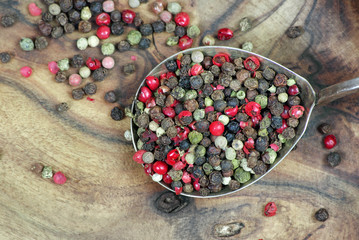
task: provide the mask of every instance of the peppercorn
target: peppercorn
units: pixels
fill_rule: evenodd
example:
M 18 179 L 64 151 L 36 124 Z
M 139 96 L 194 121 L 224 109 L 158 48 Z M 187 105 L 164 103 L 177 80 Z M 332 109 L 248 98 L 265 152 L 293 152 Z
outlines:
M 62 103 L 56 105 L 56 110 L 59 112 L 64 112 L 68 110 L 69 108 L 68 104 L 66 102 L 62 102 Z
M 201 196 L 208 196 L 210 194 L 210 190 L 207 188 L 200 188 L 199 192 Z
M 134 18 L 133 22 L 135 26 L 136 27 L 140 27 L 143 23 L 143 22 L 142 18 L 141 18 L 139 13 L 138 12 Z
M 47 12 L 44 12 L 42 15 L 42 19 L 43 21 L 48 23 L 52 21 L 53 21 L 54 17 L 51 13 Z
M 163 21 L 159 20 L 157 21 L 156 21 L 151 24 L 153 29 L 153 32 L 157 33 L 161 33 L 161 32 L 165 31 L 166 27 L 165 23 Z
M 337 152 L 334 152 L 330 153 L 327 157 L 327 161 L 331 167 L 335 167 L 340 164 L 341 160 L 341 157 L 339 153 Z
M 95 82 L 96 81 L 102 81 L 107 77 L 108 71 L 107 69 L 101 67 L 97 69 L 92 73 L 92 76 Z
M 67 80 L 67 78 L 66 73 L 62 71 L 58 71 L 56 75 L 55 74 L 55 78 L 56 82 L 61 83 Z
M 27 51 L 32 51 L 34 48 L 34 42 L 29 38 L 22 38 L 20 42 L 20 46 L 22 50 Z
M 146 49 L 150 47 L 151 41 L 150 39 L 145 38 L 141 38 L 140 42 L 139 43 L 139 48 L 142 49 Z
M 128 75 L 133 74 L 136 70 L 135 64 L 133 63 L 129 63 L 125 65 L 124 64 L 123 71 L 126 75 Z
M 175 36 L 177 36 L 181 38 L 182 37 L 186 34 L 186 28 L 181 26 L 176 26 L 175 29 L 174 34 L 175 32 Z
M 298 105 L 301 103 L 301 99 L 297 96 L 289 96 L 287 102 L 287 103 L 290 107 Z
M 135 30 L 131 30 L 128 34 L 127 36 L 127 40 L 130 44 L 131 45 L 135 45 L 139 44 L 140 41 L 142 36 L 140 32 Z
M 5 52 L 1 52 L 0 54 L 0 58 L 2 63 L 8 63 L 11 59 L 11 57 L 9 53 Z
M 125 116 L 124 112 L 121 108 L 117 107 L 114 107 L 111 111 L 111 118 L 116 121 L 118 121 L 122 120 Z M 146 143 L 145 145 L 147 145 Z
M 67 15 L 65 13 L 61 13 L 56 16 L 56 21 L 62 26 L 64 26 L 68 21 Z
M 269 109 L 271 113 L 272 114 L 276 116 L 278 116 L 284 111 L 284 107 L 283 104 L 278 101 L 274 101 L 274 103 L 268 106 Z
M 224 111 L 224 110 L 227 106 L 227 105 L 226 101 L 222 100 L 218 100 L 214 101 L 214 102 L 213 106 L 215 110 L 216 111 L 220 112 Z
M 42 170 L 42 178 L 49 179 L 47 178 L 52 178 L 53 174 L 52 169 L 52 167 L 48 166 L 44 166 Z
M 298 126 L 299 122 L 299 120 L 295 118 L 289 118 L 287 121 L 288 126 L 294 128 Z
M 63 35 L 64 29 L 63 31 L 63 27 L 59 26 L 57 27 L 52 28 L 51 34 L 52 38 L 56 38 L 55 39 L 59 38 Z
M 318 126 L 318 131 L 322 134 L 330 134 L 332 131 L 332 126 L 330 124 L 324 123 Z
M 82 88 L 76 88 L 78 89 L 73 89 L 72 91 L 72 95 L 73 99 L 78 100 L 82 99 L 84 97 L 85 93 Z
M 117 10 L 113 10 L 115 11 L 112 11 L 110 17 L 112 22 L 117 23 L 115 22 L 120 22 L 122 18 L 121 13 L 121 12 Z
M 244 32 L 248 30 L 252 27 L 252 24 L 249 18 L 245 17 L 246 18 L 242 18 L 239 22 L 240 31 Z
M 117 99 L 116 94 L 114 91 L 110 91 L 106 92 L 106 93 L 104 97 L 105 101 L 110 102 L 108 103 L 112 103 L 116 102 Z
M 48 36 L 51 34 L 52 30 L 52 26 L 50 24 L 43 21 L 39 21 L 41 22 L 38 25 L 38 27 L 40 31 L 43 34 L 41 35 Z
M 112 34 L 116 35 L 118 36 L 123 34 L 124 32 L 123 24 L 120 22 L 116 22 L 111 25 L 111 30 Z
M 193 25 L 188 28 L 187 29 L 187 35 L 188 37 L 193 39 L 194 38 L 198 37 L 199 36 L 201 32 L 199 28 L 197 27 L 199 26 Z
M 97 89 L 97 87 L 95 83 L 87 83 L 84 87 L 83 89 L 85 93 L 86 94 L 88 95 L 92 95 L 96 93 Z
M 41 50 L 45 49 L 48 45 L 48 43 L 45 37 L 41 36 L 42 37 L 37 37 L 35 40 L 35 48 L 39 50 Z
M 165 29 L 167 33 L 172 33 L 174 32 L 176 27 L 176 23 L 173 21 L 168 22 L 166 23 L 166 27 Z M 174 36 L 177 37 L 179 40 L 179 37 L 178 36 Z
M 241 47 L 243 50 L 251 52 L 253 50 L 253 46 L 252 42 L 245 42 L 241 45 L 243 46 Z
M 79 68 L 83 66 L 84 64 L 84 59 L 82 55 L 78 54 L 77 55 L 73 55 L 75 56 L 71 59 L 71 66 L 77 68 Z
M 70 33 L 74 32 L 75 28 L 76 27 L 72 24 L 70 23 L 66 23 L 68 24 L 65 24 L 64 29 L 65 33 Z
M 316 221 L 317 220 L 323 222 L 327 220 L 329 218 L 329 214 L 327 210 L 324 208 L 322 208 L 318 210 L 315 214 Z
M 287 29 L 289 30 L 286 31 L 286 35 L 290 38 L 296 38 L 300 36 L 304 33 L 304 28 L 301 26 L 293 26 Z
M 102 2 L 100 1 L 93 1 L 95 2 L 91 2 L 90 7 L 90 9 L 93 14 L 97 14 L 102 12 Z
M 17 21 L 17 17 L 15 15 L 9 14 L 5 14 L 7 15 L 2 16 L 1 21 L 2 26 L 6 28 L 9 27 L 13 26 Z

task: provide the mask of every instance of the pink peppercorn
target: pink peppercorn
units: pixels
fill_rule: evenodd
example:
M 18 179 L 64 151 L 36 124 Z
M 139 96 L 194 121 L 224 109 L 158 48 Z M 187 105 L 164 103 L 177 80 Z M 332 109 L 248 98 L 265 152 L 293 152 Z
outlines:
M 32 72 L 32 69 L 30 67 L 26 66 L 25 66 L 21 68 L 20 71 L 21 75 L 27 78 L 31 76 Z
M 64 184 L 67 180 L 66 176 L 63 173 L 59 171 L 60 172 L 56 172 L 53 176 L 53 181 L 57 184 Z
M 172 20 L 172 14 L 168 11 L 164 11 L 160 14 L 160 18 L 163 22 L 168 23 Z
M 103 4 L 103 10 L 106 12 L 113 12 L 115 10 L 114 1 L 108 0 L 109 1 L 104 1 Z
M 81 76 L 78 74 L 72 74 L 71 76 L 70 74 L 69 80 L 69 84 L 72 86 L 79 86 L 81 84 L 82 80 Z
M 42 9 L 37 6 L 36 3 L 30 3 L 28 6 L 28 8 L 30 15 L 34 16 L 38 16 L 42 14 Z
M 53 61 L 48 63 L 48 68 L 51 73 L 56 74 L 59 70 L 59 66 L 58 68 L 57 62 Z
M 105 57 L 102 61 L 102 66 L 107 69 L 112 69 L 114 66 L 115 62 L 113 58 L 109 56 L 107 57 Z

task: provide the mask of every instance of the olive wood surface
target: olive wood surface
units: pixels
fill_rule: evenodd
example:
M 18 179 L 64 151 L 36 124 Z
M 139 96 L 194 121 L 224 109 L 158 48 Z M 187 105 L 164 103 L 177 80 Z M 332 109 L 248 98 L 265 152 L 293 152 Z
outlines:
M 211 199 L 187 199 L 187 206 L 175 213 L 165 213 L 158 210 L 153 203 L 165 190 L 144 174 L 141 166 L 131 160 L 133 152 L 132 144 L 124 139 L 123 134 L 130 126 L 128 118 L 119 122 L 113 121 L 108 114 L 114 106 L 129 106 L 139 84 L 147 73 L 159 62 L 176 52 L 180 48 L 164 46 L 169 33 L 154 34 L 151 40 L 155 43 L 146 51 L 135 49 L 125 53 L 115 52 L 116 66 L 105 81 L 98 83 L 98 92 L 93 97 L 95 101 L 82 100 L 74 101 L 71 97 L 71 87 L 67 84 L 56 83 L 46 67 L 48 62 L 72 56 L 80 51 L 76 49 L 75 40 L 81 35 L 74 33 L 58 39 L 49 39 L 49 47 L 42 51 L 23 52 L 18 44 L 21 37 L 37 37 L 36 24 L 40 17 L 29 16 L 27 8 L 28 0 L 20 1 L 0 0 L 0 15 L 14 11 L 19 17 L 19 22 L 10 28 L 0 27 L 0 51 L 9 51 L 13 57 L 10 63 L 0 65 L 0 239 L 216 239 L 214 225 L 236 222 L 245 224 L 241 232 L 227 239 L 357 239 L 359 235 L 359 175 L 358 166 L 359 144 L 359 94 L 352 95 L 315 109 L 306 133 L 296 149 L 275 169 L 262 180 L 250 187 L 229 196 Z M 270 0 L 188 1 L 182 0 L 182 4 L 191 17 L 191 24 L 198 24 L 203 34 L 193 42 L 196 47 L 205 34 L 215 34 L 219 28 L 228 27 L 235 30 L 235 37 L 227 41 L 217 41 L 218 45 L 238 47 L 247 40 L 254 43 L 254 51 L 278 62 L 307 78 L 317 90 L 330 85 L 359 76 L 359 1 L 341 0 Z M 55 171 L 61 171 L 69 178 L 65 185 L 57 185 L 30 170 L 31 166 L 36 163 L 52 166 Z M 338 146 L 331 150 L 324 149 L 322 142 L 323 137 L 315 128 L 324 121 L 334 124 L 333 133 L 338 137 Z M 330 151 L 339 151 L 342 155 L 342 163 L 333 169 L 324 161 Z M 150 12 L 150 4 L 143 4 L 134 11 L 140 12 L 146 24 L 158 18 Z M 295 39 L 288 38 L 285 33 L 289 26 L 304 25 L 305 31 L 303 35 Z M 278 207 L 277 215 L 269 218 L 263 216 L 263 208 L 268 201 L 275 201 Z M 122 71 L 123 65 L 132 62 L 131 55 L 136 56 L 137 72 L 126 77 Z M 117 104 L 108 104 L 103 99 L 105 92 L 114 89 L 121 95 Z M 330 217 L 325 223 L 314 220 L 314 212 L 322 207 L 328 209 Z M 249 17 L 253 22 L 253 28 L 246 32 L 240 32 L 238 23 L 242 17 Z M 18 70 L 26 64 L 34 69 L 32 77 L 22 78 Z M 60 113 L 55 110 L 55 105 L 61 102 L 69 102 L 70 111 Z M 81 52 L 85 55 L 102 57 L 97 47 Z M 115 1 L 119 10 L 128 8 L 127 1 Z M 116 43 L 125 38 L 125 34 L 105 41 Z

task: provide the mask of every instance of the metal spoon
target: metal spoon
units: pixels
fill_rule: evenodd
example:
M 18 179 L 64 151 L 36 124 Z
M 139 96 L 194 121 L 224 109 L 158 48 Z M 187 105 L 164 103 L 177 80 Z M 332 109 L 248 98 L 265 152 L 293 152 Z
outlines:
M 213 56 L 218 53 L 227 53 L 233 58 L 255 56 L 261 61 L 261 66 L 268 66 L 276 71 L 296 80 L 296 84 L 300 87 L 300 97 L 302 101 L 301 105 L 305 107 L 305 112 L 296 130 L 296 136 L 292 139 L 284 144 L 283 148 L 279 151 L 275 162 L 271 164 L 266 173 L 260 176 L 255 175 L 247 182 L 241 185 L 241 186 L 238 190 L 232 191 L 228 188 L 224 188 L 219 192 L 211 194 L 207 196 L 201 196 L 198 192 L 186 193 L 181 193 L 182 195 L 190 197 L 204 198 L 219 197 L 239 191 L 251 185 L 259 180 L 266 175 L 273 169 L 288 155 L 304 134 L 306 129 L 312 112 L 315 106 L 318 105 L 328 103 L 337 99 L 355 93 L 359 88 L 359 78 L 341 82 L 325 88 L 316 93 L 310 84 L 306 79 L 274 61 L 260 55 L 240 49 L 230 47 L 218 46 L 205 46 L 185 50 L 175 54 L 166 59 L 156 66 L 147 76 L 158 76 L 162 73 L 168 72 L 164 63 L 169 60 L 176 59 L 178 54 L 190 54 L 194 51 L 199 50 L 206 56 Z M 137 132 L 137 127 L 132 120 L 131 123 L 131 129 L 133 145 L 135 150 L 138 151 L 136 144 L 138 139 Z M 140 89 L 145 84 L 145 80 L 143 80 L 135 95 L 136 100 Z M 172 191 L 172 189 L 162 182 L 158 182 L 164 187 Z M 134 106 L 135 102 L 132 103 L 132 112 L 134 112 Z

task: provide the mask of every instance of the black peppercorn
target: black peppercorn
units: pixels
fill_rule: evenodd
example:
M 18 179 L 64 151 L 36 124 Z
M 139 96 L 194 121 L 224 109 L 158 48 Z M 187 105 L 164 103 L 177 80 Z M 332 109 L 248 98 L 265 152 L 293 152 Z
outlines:
M 138 14 L 137 12 L 136 15 L 133 21 L 134 25 L 137 27 L 141 26 L 143 23 L 142 17 L 141 19 L 139 12 Z
M 228 143 L 230 144 L 235 138 L 235 134 L 234 133 L 230 133 L 228 131 L 225 135 L 226 138 Z
M 131 45 L 130 44 L 128 41 L 124 40 L 123 40 L 119 42 L 117 46 L 118 50 L 121 52 L 127 51 L 130 50 Z
M 84 89 L 78 88 L 77 89 L 73 89 L 72 94 L 73 99 L 78 100 L 82 99 L 84 97 L 85 93 L 83 90 Z
M 96 93 L 97 89 L 97 87 L 95 83 L 87 83 L 84 87 L 83 89 L 86 94 L 88 95 L 92 95 Z
M 43 36 L 39 36 L 41 37 L 37 37 L 35 40 L 35 48 L 39 50 L 41 50 L 45 49 L 48 45 L 48 43 L 45 37 Z
M 208 162 L 211 166 L 216 167 L 220 165 L 221 161 L 219 156 L 217 155 L 213 155 L 208 158 Z
M 162 127 L 165 131 L 170 127 L 174 126 L 174 120 L 173 122 L 172 118 L 168 118 L 170 117 L 163 119 L 161 122 L 161 129 Z
M 174 33 L 175 33 L 175 36 L 182 37 L 185 35 L 187 30 L 185 30 L 187 29 L 181 26 L 176 26 Z
M 55 3 L 55 0 L 43 0 L 43 2 L 47 5 L 49 5 Z
M 9 27 L 13 26 L 16 22 L 17 21 L 17 17 L 14 15 L 8 14 L 3 16 L 2 15 L 1 22 L 2 26 L 6 28 Z
M 220 72 L 220 68 L 216 65 L 212 65 L 210 68 L 210 72 L 215 76 L 218 77 Z
M 97 14 L 102 12 L 102 2 L 100 1 L 94 1 L 96 2 L 92 2 L 90 5 L 90 9 L 92 13 Z
M 177 64 L 175 60 L 170 60 L 166 62 L 165 65 L 168 71 L 173 72 L 175 72 L 177 69 Z
M 158 139 L 159 145 L 167 145 L 171 144 L 171 140 L 168 136 L 164 135 L 160 136 Z
M 184 76 L 186 77 L 181 77 L 178 84 L 181 88 L 190 89 L 191 87 L 190 81 L 190 77 L 188 76 Z
M 165 31 L 165 23 L 163 21 L 159 20 L 152 23 L 153 32 L 154 31 L 156 33 L 160 33 L 164 31 Z
M 240 187 L 240 183 L 236 180 L 234 180 L 232 179 L 229 184 L 229 188 L 233 191 L 239 189 Z
M 69 22 L 76 23 L 78 23 L 80 21 L 81 17 L 80 12 L 79 12 L 74 9 L 73 9 L 69 11 L 68 16 Z
M 182 182 L 180 181 L 173 181 L 171 184 L 172 189 L 175 190 L 175 188 L 181 188 L 182 186 Z
M 199 157 L 198 156 L 195 160 L 194 164 L 201 166 L 202 165 L 206 162 L 206 158 L 203 156 Z
M 67 15 L 65 13 L 61 13 L 56 16 L 56 21 L 62 26 L 64 26 L 68 21 Z
M 146 38 L 141 38 L 140 42 L 139 43 L 139 48 L 141 49 L 145 49 L 149 48 L 151 44 L 151 40 Z
M 286 31 L 286 35 L 290 38 L 296 38 L 300 36 L 304 33 L 304 30 L 302 26 L 295 26 L 288 28 L 288 30 Z
M 319 124 L 318 131 L 322 134 L 330 134 L 332 131 L 332 126 L 330 124 L 324 123 L 320 125 Z
M 199 192 L 201 196 L 208 196 L 210 194 L 210 190 L 207 188 L 200 188 Z
M 262 175 L 267 172 L 267 166 L 264 162 L 259 160 L 258 162 L 257 160 L 257 163 L 255 167 L 253 167 L 253 171 L 254 171 L 256 175 Z
M 65 24 L 64 29 L 65 33 L 70 33 L 74 32 L 75 28 L 76 27 L 72 24 L 70 23 L 66 23 L 68 24 Z
M 201 88 L 203 85 L 203 78 L 202 80 L 201 76 L 197 75 L 195 76 L 190 77 L 190 81 L 191 87 L 192 88 L 196 90 Z
M 124 32 L 124 28 L 122 23 L 120 22 L 116 22 L 111 25 L 111 30 L 112 34 L 116 35 L 118 36 L 123 34 Z
M 229 98 L 227 101 L 227 105 L 230 107 L 235 107 L 239 105 L 239 100 L 236 98 Z
M 209 175 L 209 179 L 210 183 L 217 185 L 222 183 L 222 176 L 221 172 L 218 171 L 214 171 Z
M 129 63 L 125 65 L 124 64 L 123 71 L 126 75 L 134 74 L 133 73 L 135 72 L 136 68 L 134 63 Z
M 111 21 L 115 23 L 116 22 L 120 22 L 121 20 L 121 12 L 117 10 L 113 10 L 115 11 L 111 12 Z
M 153 33 L 153 29 L 151 24 L 144 24 L 139 27 L 139 31 L 141 32 L 142 36 L 148 36 L 152 34 Z
M 268 147 L 269 143 L 268 142 L 268 137 L 259 137 L 256 139 L 255 148 L 256 150 L 260 152 L 264 152 Z
M 101 67 L 97 69 L 92 73 L 92 76 L 95 82 L 96 81 L 102 81 L 106 78 L 108 71 L 107 69 Z
M 83 33 L 87 33 L 91 31 L 92 30 L 92 26 L 91 22 L 87 21 L 83 21 L 85 20 L 81 21 L 80 20 L 78 27 L 78 31 Z
M 106 93 L 104 97 L 105 101 L 110 102 L 108 103 L 112 103 L 116 102 L 117 99 L 116 94 L 114 91 L 110 91 L 106 92 Z
M 66 81 L 67 79 L 66 73 L 62 71 L 60 71 L 56 73 L 55 77 L 55 81 L 61 83 Z
M 51 22 L 54 18 L 54 17 L 51 13 L 47 12 L 44 12 L 42 15 L 42 20 L 45 22 Z
M 78 54 L 76 56 L 75 54 L 71 60 L 71 66 L 75 68 L 79 68 L 83 66 L 84 64 L 84 59 L 82 55 Z
M 262 75 L 265 79 L 269 80 L 273 80 L 275 76 L 276 72 L 275 74 L 275 71 L 267 66 L 262 73 Z
M 322 208 L 318 210 L 315 214 L 316 221 L 317 220 L 323 222 L 327 220 L 329 218 L 329 214 L 327 210 L 324 208 Z
M 62 37 L 60 36 L 63 36 L 63 31 L 64 33 L 63 27 L 59 26 L 58 27 L 54 27 L 51 32 L 51 33 L 52 38 L 56 38 L 55 39 Z
M 204 175 L 204 171 L 203 171 L 201 166 L 194 165 L 193 170 L 193 176 L 196 178 L 202 178 Z
M 67 13 L 69 11 L 73 8 L 73 0 L 59 0 L 59 4 L 62 11 L 63 12 Z
M 86 0 L 73 0 L 73 7 L 78 10 L 80 10 L 87 5 Z
M 227 125 L 226 127 L 228 131 L 228 132 L 236 134 L 239 130 L 240 128 L 240 124 L 236 121 L 230 121 Z
M 0 54 L 0 58 L 2 63 L 8 63 L 11 59 L 11 57 L 9 53 L 5 52 L 1 52 Z
M 224 110 L 227 106 L 227 102 L 223 100 L 216 100 L 215 102 L 214 100 L 213 106 L 215 111 L 221 112 L 224 111 Z
M 222 172 L 223 171 L 227 171 L 232 170 L 234 166 L 233 167 L 232 161 L 228 160 L 224 160 L 220 162 L 222 163 L 220 164 Z
M 43 34 L 41 35 L 48 36 L 51 34 L 52 28 L 50 24 L 43 21 L 41 21 L 38 25 L 38 27 L 40 31 Z
M 258 89 L 261 95 L 262 93 L 262 95 L 266 94 L 267 89 L 268 91 L 269 85 L 268 81 L 267 81 L 263 79 L 262 79 L 258 81 Z
M 117 107 L 114 107 L 111 111 L 111 116 L 113 120 L 117 121 L 122 120 L 125 116 L 124 112 L 121 108 Z
M 341 157 L 339 153 L 337 152 L 333 152 L 331 153 L 327 156 L 327 160 L 329 164 L 331 167 L 335 167 L 340 164 L 341 160 Z
M 137 117 L 137 122 L 139 127 L 146 128 L 148 127 L 149 123 L 149 116 L 147 114 L 143 113 Z
M 68 104 L 65 102 L 63 102 L 57 105 L 56 106 L 56 110 L 59 112 L 64 112 L 68 110 L 69 108 Z

